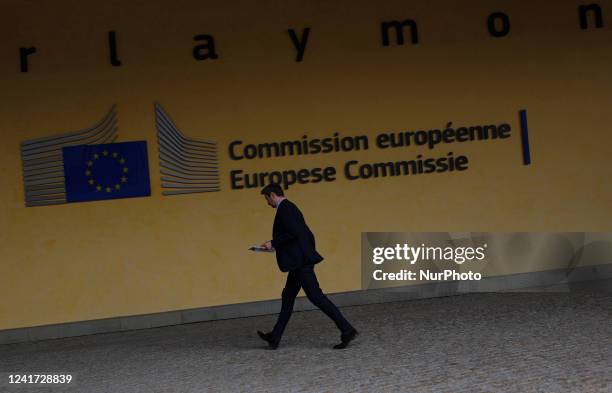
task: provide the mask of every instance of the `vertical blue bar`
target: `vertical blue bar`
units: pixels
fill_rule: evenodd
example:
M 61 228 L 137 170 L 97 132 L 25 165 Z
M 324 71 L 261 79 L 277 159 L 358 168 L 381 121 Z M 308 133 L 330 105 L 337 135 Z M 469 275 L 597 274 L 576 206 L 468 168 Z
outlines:
M 531 160 L 529 142 L 528 130 L 527 119 L 527 115 L 526 110 L 521 110 L 519 111 L 521 130 L 521 137 L 522 143 L 523 161 L 524 165 L 531 165 Z

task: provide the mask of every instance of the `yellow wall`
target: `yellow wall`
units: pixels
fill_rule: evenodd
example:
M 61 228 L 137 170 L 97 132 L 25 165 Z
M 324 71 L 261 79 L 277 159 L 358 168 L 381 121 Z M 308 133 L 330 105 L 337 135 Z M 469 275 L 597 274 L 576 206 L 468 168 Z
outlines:
M 451 120 L 454 126 L 509 122 L 513 135 L 505 140 L 437 146 L 432 155 L 443 155 L 450 151 L 470 157 L 469 170 L 463 172 L 349 181 L 340 174 L 335 182 L 291 187 L 287 194 L 303 211 L 326 260 L 317 267 L 322 287 L 327 293 L 359 289 L 361 231 L 610 231 L 612 132 L 612 70 L 611 18 L 603 29 L 579 30 L 576 1 L 525 2 L 517 1 L 252 1 L 4 1 L 0 18 L 0 71 L 2 102 L 0 106 L 0 238 L 0 329 L 111 317 L 278 298 L 285 278 L 270 255 L 251 255 L 245 248 L 270 238 L 273 213 L 257 190 L 229 190 L 229 169 L 255 171 L 335 165 L 340 173 L 345 160 L 376 161 L 412 158 L 419 153 L 431 153 L 425 148 L 378 150 L 236 162 L 229 159 L 226 146 L 237 138 L 252 143 L 298 139 L 303 135 L 326 137 L 336 131 L 348 135 L 374 135 L 380 132 L 440 128 Z M 152 197 L 25 208 L 19 146 L 23 140 L 82 129 L 98 121 L 114 102 L 118 107 L 120 141 L 148 140 Z M 218 140 L 222 192 L 171 197 L 161 197 L 153 101 L 160 102 L 187 135 Z M 420 44 L 381 47 L 380 24 L 383 20 L 413 18 L 419 23 Z M 195 34 L 214 34 L 220 58 L 213 61 L 195 61 L 191 55 Z M 517 112 L 528 108 L 533 165 L 522 166 Z M 512 29 L 508 37 L 492 38 L 486 31 L 486 16 L 501 9 L 511 16 Z M 312 27 L 303 63 L 295 63 L 295 51 L 287 34 L 289 28 Z M 107 31 L 117 31 L 122 68 L 108 64 Z M 29 74 L 19 72 L 18 47 L 36 45 L 39 52 L 31 57 Z M 612 1 L 601 1 L 605 16 L 612 18 Z

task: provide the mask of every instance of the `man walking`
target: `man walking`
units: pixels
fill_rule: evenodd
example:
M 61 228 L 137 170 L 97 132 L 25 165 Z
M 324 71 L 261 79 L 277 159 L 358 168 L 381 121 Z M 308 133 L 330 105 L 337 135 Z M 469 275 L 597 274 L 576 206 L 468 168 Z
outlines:
M 332 348 L 337 349 L 346 348 L 349 343 L 358 333 L 344 317 L 335 305 L 321 291 L 314 269 L 314 265 L 322 261 L 323 257 L 315 250 L 315 238 L 305 222 L 303 215 L 296 205 L 284 197 L 283 189 L 278 185 L 272 184 L 263 188 L 261 192 L 269 205 L 277 210 L 273 227 L 273 239 L 262 244 L 261 247 L 275 250 L 278 266 L 282 272 L 288 272 L 286 283 L 282 293 L 282 305 L 278 319 L 272 331 L 268 333 L 257 332 L 260 337 L 268 343 L 270 348 L 276 349 L 291 315 L 296 297 L 302 287 L 309 300 L 331 318 L 341 332 L 341 342 Z

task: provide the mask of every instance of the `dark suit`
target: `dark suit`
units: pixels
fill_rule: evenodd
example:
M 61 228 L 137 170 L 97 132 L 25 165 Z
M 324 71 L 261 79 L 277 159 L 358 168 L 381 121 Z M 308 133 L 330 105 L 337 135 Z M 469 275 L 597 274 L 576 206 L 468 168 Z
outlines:
M 302 287 L 309 300 L 333 320 L 340 331 L 344 333 L 351 330 L 352 326 L 342 315 L 338 309 L 321 291 L 314 269 L 314 265 L 322 261 L 323 257 L 315 250 L 315 237 L 308 227 L 300 210 L 290 201 L 285 199 L 278 205 L 274 223 L 272 245 L 276 251 L 277 262 L 281 271 L 288 272 L 286 284 L 282 292 L 282 302 L 281 311 L 272 333 L 275 339 L 280 340 L 291 315 L 293 309 L 295 298 L 299 292 Z
M 300 210 L 291 201 L 284 199 L 280 204 L 277 209 L 273 226 L 273 239 L 271 242 L 273 247 L 276 251 L 276 257 L 278 265 L 281 271 L 285 272 L 296 269 L 305 265 L 315 264 L 321 262 L 324 258 L 315 250 L 315 239 L 313 234 L 308 227 Z

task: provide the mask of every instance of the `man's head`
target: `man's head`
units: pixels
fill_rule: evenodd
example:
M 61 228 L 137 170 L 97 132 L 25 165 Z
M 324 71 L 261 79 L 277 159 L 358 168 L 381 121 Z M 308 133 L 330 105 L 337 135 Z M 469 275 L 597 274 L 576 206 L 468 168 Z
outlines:
M 284 199 L 284 194 L 282 188 L 277 184 L 271 184 L 266 186 L 262 189 L 261 193 L 265 198 L 269 206 L 276 208 L 281 200 Z

